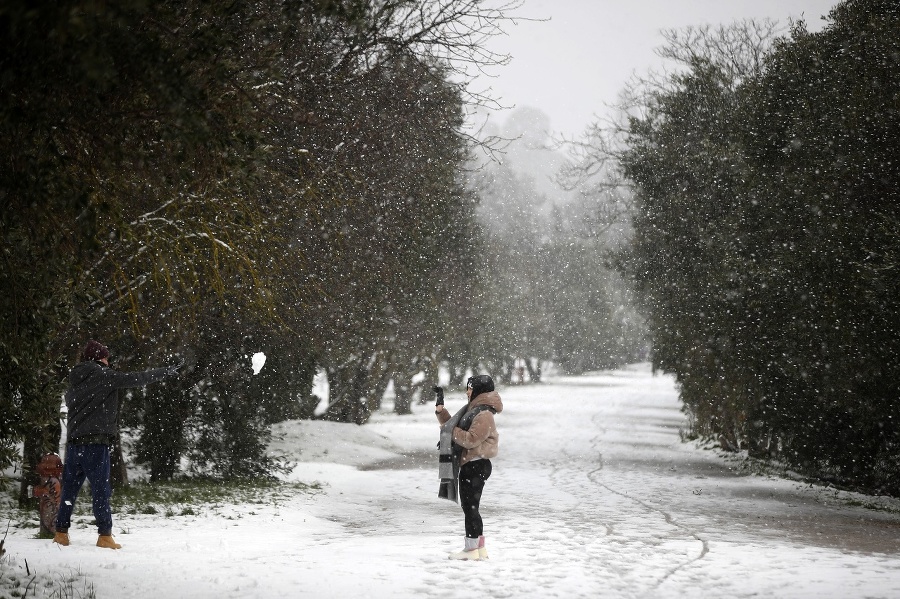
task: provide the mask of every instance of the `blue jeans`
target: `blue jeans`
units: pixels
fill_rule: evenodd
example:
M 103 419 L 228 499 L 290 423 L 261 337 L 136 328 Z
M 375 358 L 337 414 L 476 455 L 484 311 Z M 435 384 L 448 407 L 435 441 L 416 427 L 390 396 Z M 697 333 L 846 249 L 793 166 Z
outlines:
M 86 478 L 89 480 L 92 492 L 92 507 L 98 529 L 99 535 L 110 535 L 112 531 L 112 520 L 110 504 L 111 489 L 110 476 L 110 446 L 98 444 L 78 445 L 68 444 L 66 448 L 60 508 L 56 520 L 56 531 L 67 532 L 70 525 L 71 515 L 79 492 Z

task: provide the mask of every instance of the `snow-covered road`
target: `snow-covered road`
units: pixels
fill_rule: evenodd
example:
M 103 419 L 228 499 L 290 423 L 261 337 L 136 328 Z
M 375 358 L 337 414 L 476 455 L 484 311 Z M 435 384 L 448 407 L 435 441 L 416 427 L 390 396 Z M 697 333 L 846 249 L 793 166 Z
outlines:
M 125 547 L 116 552 L 94 548 L 95 532 L 87 523 L 72 532 L 73 545 L 65 549 L 30 537 L 33 530 L 11 530 L 7 542 L 12 562 L 40 572 L 75 572 L 93 583 L 98 598 L 151 597 L 371 597 L 375 598 L 568 597 L 900 597 L 900 502 L 842 493 L 775 478 L 747 474 L 715 452 L 680 442 L 679 429 L 684 424 L 671 377 L 653 376 L 646 364 L 619 371 L 580 377 L 552 379 L 541 385 L 501 388 L 505 409 L 497 418 L 502 448 L 481 502 L 490 559 L 482 562 L 450 562 L 445 555 L 462 547 L 462 513 L 456 505 L 437 498 L 435 443 L 438 431 L 430 406 L 415 406 L 415 415 L 397 418 L 386 409 L 364 427 L 305 421 L 278 426 L 283 438 L 277 445 L 300 460 L 291 478 L 322 483 L 324 490 L 273 503 L 218 507 L 198 516 L 129 515 L 116 518 L 117 538 Z M 463 394 L 448 394 L 448 409 L 455 410 L 464 402 Z M 890 509 L 877 510 L 859 505 L 868 501 Z

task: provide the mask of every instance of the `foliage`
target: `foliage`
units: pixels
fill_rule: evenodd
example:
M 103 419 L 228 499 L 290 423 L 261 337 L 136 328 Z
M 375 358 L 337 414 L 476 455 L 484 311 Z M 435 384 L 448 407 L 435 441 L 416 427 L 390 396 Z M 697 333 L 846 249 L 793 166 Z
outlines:
M 312 493 L 318 491 L 319 486 L 300 483 L 287 483 L 268 478 L 232 479 L 224 482 L 220 479 L 202 477 L 178 478 L 163 483 L 137 482 L 113 495 L 111 506 L 115 513 L 129 513 L 136 514 L 151 513 L 181 515 L 195 515 L 223 505 L 234 505 L 272 503 L 289 499 L 299 493 Z
M 551 161 L 555 156 L 544 147 L 550 142 L 534 133 L 524 133 L 521 139 L 512 140 L 507 147 L 508 156 L 501 164 L 487 163 L 473 173 L 471 185 L 480 192 L 479 221 L 484 223 L 486 242 L 477 294 L 473 298 L 474 341 L 466 354 L 471 364 L 482 363 L 505 382 L 511 382 L 516 365 L 528 368 L 531 380 L 539 380 L 541 364 L 552 362 L 569 374 L 619 366 L 637 359 L 645 342 L 643 321 L 634 310 L 634 303 L 621 277 L 610 267 L 617 240 L 607 231 L 597 231 L 584 223 L 595 210 L 601 210 L 603 198 L 592 197 L 560 205 L 551 202 L 539 190 L 537 183 L 529 174 L 518 173 L 529 160 Z M 541 116 L 526 113 L 518 116 L 535 119 Z
M 559 366 L 570 374 L 618 367 L 639 360 L 646 342 L 644 320 L 635 309 L 630 290 L 618 273 L 606 266 L 608 250 L 588 240 L 568 240 L 562 239 L 546 249 L 545 271 L 542 280 L 546 281 L 545 295 L 551 299 L 552 347 Z
M 453 68 L 504 61 L 479 47 L 483 37 L 497 32 L 506 6 L 489 10 L 478 0 L 218 3 L 67 0 L 63 2 L 6 2 L 0 10 L 0 132 L 0 221 L 4 232 L 0 311 L 4 339 L 0 346 L 0 465 L 11 462 L 16 441 L 27 439 L 25 468 L 56 442 L 46 425 L 55 421 L 66 368 L 85 338 L 97 336 L 113 348 L 115 367 L 130 370 L 158 364 L 175 352 L 188 358 L 182 379 L 132 393 L 122 417 L 140 432 L 139 456 L 150 464 L 155 481 L 173 476 L 183 455 L 224 477 L 256 475 L 270 466 L 263 452 L 268 424 L 280 418 L 312 416 L 311 377 L 322 366 L 333 376 L 331 418 L 365 422 L 372 400 L 392 376 L 408 377 L 411 364 L 440 355 L 463 315 L 449 292 L 467 278 L 477 231 L 470 222 L 474 198 L 461 186 L 459 169 L 470 143 L 462 132 L 465 72 Z M 271 369 L 260 379 L 245 378 L 250 353 L 265 350 Z
M 635 184 L 634 244 L 628 269 L 641 285 L 654 336 L 654 360 L 659 367 L 677 374 L 682 398 L 700 434 L 717 436 L 725 447 L 748 449 L 752 456 L 777 456 L 797 468 L 861 488 L 900 493 L 893 476 L 898 460 L 897 395 L 900 376 L 897 286 L 897 205 L 898 119 L 897 99 L 900 13 L 895 3 L 876 0 L 848 0 L 834 8 L 828 28 L 812 35 L 798 22 L 789 36 L 769 46 L 764 36 L 731 36 L 753 41 L 743 52 L 721 51 L 721 37 L 671 38 L 670 56 L 681 59 L 684 68 L 665 82 L 645 86 L 646 110 L 631 115 L 620 156 L 624 174 Z M 743 57 L 744 68 L 734 69 L 735 57 Z

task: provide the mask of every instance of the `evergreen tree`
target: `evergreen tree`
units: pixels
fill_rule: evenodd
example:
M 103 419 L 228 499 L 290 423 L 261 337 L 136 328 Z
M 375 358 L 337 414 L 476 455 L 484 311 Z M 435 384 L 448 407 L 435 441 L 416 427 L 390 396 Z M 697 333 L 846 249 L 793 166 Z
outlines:
M 699 434 L 718 437 L 725 448 L 747 448 L 753 455 L 776 456 L 809 473 L 866 489 L 899 492 L 891 474 L 897 463 L 898 320 L 896 293 L 896 220 L 890 207 L 896 204 L 897 122 L 896 98 L 899 13 L 896 3 L 873 0 L 850 0 L 835 7 L 828 26 L 821 33 L 809 34 L 800 22 L 771 48 L 754 45 L 742 52 L 719 41 L 756 38 L 722 31 L 715 37 L 671 37 L 670 56 L 682 58 L 685 69 L 663 85 L 647 89 L 648 111 L 630 120 L 621 157 L 624 172 L 635 184 L 634 248 L 630 270 L 641 283 L 653 333 L 656 365 L 677 374 L 682 398 Z

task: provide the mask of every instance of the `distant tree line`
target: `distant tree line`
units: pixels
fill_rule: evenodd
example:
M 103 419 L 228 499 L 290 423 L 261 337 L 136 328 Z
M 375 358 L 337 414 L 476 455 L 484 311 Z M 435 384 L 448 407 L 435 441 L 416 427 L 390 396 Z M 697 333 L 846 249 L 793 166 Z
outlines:
M 633 188 L 633 242 L 620 267 L 637 281 L 654 339 L 654 366 L 675 374 L 695 434 L 719 439 L 724 447 L 778 460 L 807 474 L 866 490 L 900 493 L 897 475 L 900 460 L 900 186 L 900 5 L 887 0 L 846 0 L 834 8 L 823 31 L 810 34 L 802 22 L 794 23 L 788 36 L 773 40 L 771 24 L 748 22 L 718 29 L 700 28 L 669 32 L 663 54 L 683 67 L 670 76 L 645 79 L 632 89 L 632 111 L 619 131 L 621 144 L 600 155 L 616 158 Z
M 282 419 L 311 417 L 319 402 L 311 387 L 318 368 L 328 372 L 331 399 L 324 417 L 347 422 L 365 423 L 392 379 L 398 391 L 397 411 L 409 411 L 413 375 L 423 370 L 436 375 L 437 364 L 466 345 L 466 366 L 486 363 L 485 336 L 471 331 L 474 291 L 488 274 L 476 266 L 485 249 L 473 211 L 477 200 L 460 175 L 472 143 L 462 132 L 466 92 L 453 65 L 503 61 L 478 46 L 484 35 L 495 33 L 504 10 L 483 8 L 481 0 L 346 0 L 148 3 L 138 0 L 110 3 L 71 0 L 60 2 L 5 1 L 0 8 L 0 217 L 3 234 L 0 292 L 0 467 L 16 461 L 17 443 L 24 442 L 23 498 L 32 465 L 43 451 L 56 450 L 57 416 L 67 372 L 84 340 L 93 336 L 111 345 L 115 367 L 129 370 L 156 365 L 179 353 L 188 359 L 182 378 L 136 393 L 123 414 L 123 425 L 136 431 L 136 454 L 157 481 L 175 476 L 184 457 L 195 471 L 223 477 L 251 476 L 271 471 L 265 449 L 268 424 Z M 261 374 L 251 377 L 250 353 L 263 350 L 268 359 Z
M 638 313 L 630 287 L 613 266 L 614 245 L 579 217 L 594 207 L 593 201 L 584 206 L 578 201 L 554 203 L 541 195 L 531 175 L 517 170 L 514 160 L 487 163 L 475 172 L 472 184 L 480 199 L 479 212 L 483 220 L 490 261 L 484 268 L 492 278 L 477 290 L 484 330 L 491 333 L 498 373 L 508 382 L 515 382 L 513 367 L 524 368 L 531 380 L 540 380 L 543 369 L 549 365 L 563 373 L 575 375 L 619 366 L 641 360 L 648 342 L 644 317 Z M 552 204 L 546 215 L 537 209 Z

